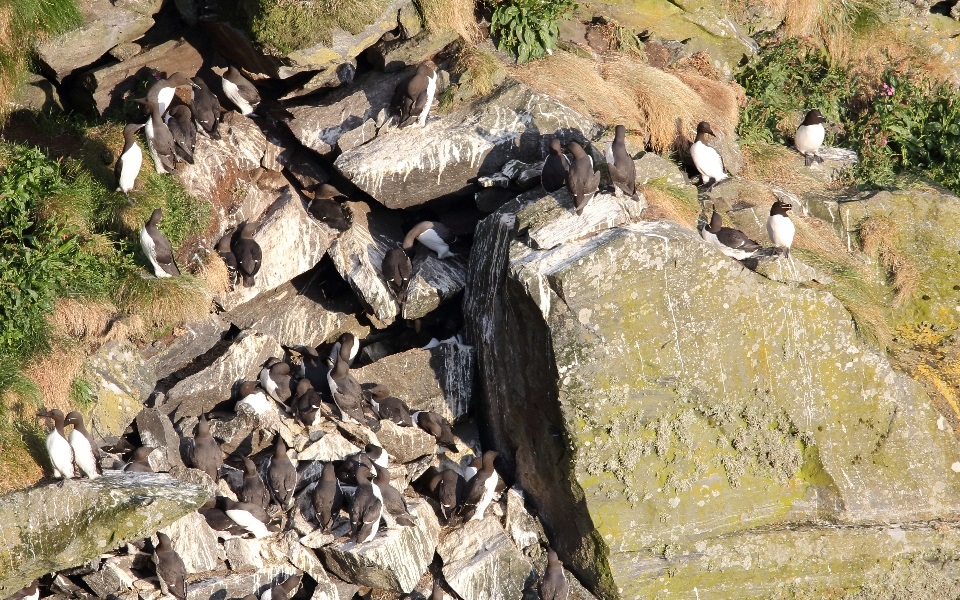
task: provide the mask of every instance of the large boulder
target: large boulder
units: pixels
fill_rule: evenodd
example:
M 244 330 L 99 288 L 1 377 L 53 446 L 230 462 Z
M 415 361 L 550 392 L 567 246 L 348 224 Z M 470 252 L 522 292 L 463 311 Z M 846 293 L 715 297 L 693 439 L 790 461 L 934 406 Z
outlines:
M 443 564 L 443 575 L 446 582 L 460 597 L 481 600 L 510 600 L 523 597 L 524 586 L 533 572 L 533 567 L 512 542 L 496 518 L 489 514 L 485 519 L 468 522 L 463 526 L 448 533 L 437 549 Z
M 88 416 L 89 430 L 98 443 L 114 443 L 140 411 L 156 384 L 156 374 L 143 359 L 135 347 L 129 342 L 112 341 L 105 344 L 92 356 L 87 360 L 85 369 L 92 387 L 92 394 L 97 398 L 97 402 Z
M 413 320 L 426 316 L 444 302 L 457 296 L 463 289 L 466 284 L 467 260 L 464 256 L 458 256 L 440 259 L 431 251 L 421 248 L 413 259 L 414 273 L 408 285 L 402 315 L 404 319 Z
M 79 28 L 47 39 L 36 45 L 36 55 L 41 68 L 59 83 L 72 73 L 95 62 L 115 46 L 141 37 L 154 23 L 153 17 L 161 8 L 163 0 L 81 0 L 77 3 L 83 22 Z
M 62 485 L 48 484 L 9 493 L 0 501 L 0 545 L 3 549 L 3 558 L 0 562 L 0 595 L 8 597 L 42 575 L 82 564 L 131 540 L 143 538 L 199 507 L 207 498 L 206 492 L 198 486 L 182 482 L 165 475 L 112 472 L 96 480 L 82 479 L 67 480 Z
M 526 162 L 536 162 L 544 158 L 550 139 L 560 137 L 563 141 L 591 139 L 598 128 L 592 121 L 548 96 L 541 94 L 514 80 L 509 80 L 487 96 L 479 99 L 452 113 L 437 117 L 433 112 L 425 127 L 411 126 L 404 129 L 387 128 L 371 141 L 343 153 L 335 161 L 336 168 L 362 190 L 389 208 L 406 208 L 419 205 L 442 196 L 465 193 L 477 177 L 494 174 L 509 160 L 516 159 Z
M 703 243 L 696 232 L 668 222 L 633 223 L 538 244 L 516 233 L 533 228 L 528 199 L 505 206 L 479 224 L 464 309 L 471 341 L 477 348 L 490 435 L 538 513 L 564 562 L 602 598 L 649 597 L 656 594 L 687 595 L 697 585 L 701 596 L 732 598 L 763 597 L 792 585 L 797 572 L 826 586 L 847 587 L 863 583 L 867 569 L 907 556 L 928 539 L 927 551 L 936 551 L 928 521 L 960 516 L 960 449 L 951 431 L 940 430 L 930 400 L 915 382 L 892 369 L 886 358 L 858 339 L 848 311 L 827 292 L 770 282 Z M 860 544 L 864 529 L 891 522 L 910 524 L 909 544 Z M 844 535 L 858 552 L 842 551 Z M 778 533 L 764 536 L 754 532 L 767 528 Z M 836 540 L 816 551 L 821 539 Z M 845 524 L 839 531 L 823 523 Z M 776 569 L 765 558 L 776 557 Z
M 140 351 L 146 360 L 147 366 L 153 370 L 159 380 L 188 365 L 196 358 L 212 349 L 230 331 L 230 323 L 217 314 L 210 314 L 203 318 L 184 323 L 177 331 L 178 335 L 172 342 L 166 343 L 158 341 Z

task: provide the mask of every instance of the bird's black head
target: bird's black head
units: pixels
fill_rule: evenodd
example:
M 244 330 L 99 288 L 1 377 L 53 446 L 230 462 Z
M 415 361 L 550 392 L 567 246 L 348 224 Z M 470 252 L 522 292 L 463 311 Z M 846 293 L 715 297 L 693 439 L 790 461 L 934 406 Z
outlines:
M 805 117 L 803 124 L 807 126 L 826 123 L 827 121 L 818 109 L 813 109 L 808 112 Z
M 792 204 L 783 201 L 778 198 L 772 205 L 770 211 L 770 215 L 780 215 L 787 216 L 787 212 L 792 209 Z

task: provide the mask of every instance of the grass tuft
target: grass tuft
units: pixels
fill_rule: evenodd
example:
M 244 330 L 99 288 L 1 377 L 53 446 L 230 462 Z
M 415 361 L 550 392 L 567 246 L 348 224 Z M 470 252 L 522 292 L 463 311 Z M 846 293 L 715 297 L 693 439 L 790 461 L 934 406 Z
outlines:
M 644 212 L 644 218 L 648 220 L 668 219 L 696 230 L 698 219 L 701 209 L 696 190 L 693 186 L 679 186 L 671 183 L 665 178 L 657 178 L 641 186 L 640 189 L 647 201 L 648 207 Z
M 121 304 L 127 312 L 138 315 L 148 329 L 157 332 L 166 332 L 187 320 L 201 318 L 210 311 L 210 295 L 203 281 L 190 275 L 185 274 L 179 277 L 159 279 L 143 276 L 138 273 L 131 273 L 121 286 L 120 293 Z
M 920 275 L 918 267 L 902 250 L 902 236 L 900 228 L 894 221 L 882 216 L 870 216 L 859 222 L 858 231 L 863 252 L 875 257 L 886 270 L 889 280 L 895 291 L 894 302 L 898 307 L 915 297 L 920 285 Z
M 417 3 L 426 26 L 431 31 L 438 33 L 456 32 L 463 40 L 470 44 L 479 42 L 482 36 L 474 12 L 476 3 L 472 0 L 418 0 Z

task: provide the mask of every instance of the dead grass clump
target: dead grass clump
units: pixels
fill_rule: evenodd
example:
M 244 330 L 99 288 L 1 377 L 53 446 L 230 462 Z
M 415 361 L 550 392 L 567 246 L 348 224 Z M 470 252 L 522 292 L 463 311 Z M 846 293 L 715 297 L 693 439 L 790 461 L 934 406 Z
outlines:
M 67 338 L 91 345 L 98 345 L 103 342 L 109 332 L 116 308 L 110 304 L 85 299 L 59 298 L 55 304 L 53 313 L 49 316 L 48 320 L 56 337 Z
M 85 353 L 74 348 L 67 347 L 57 349 L 36 361 L 26 369 L 26 373 L 34 382 L 39 390 L 45 409 L 57 408 L 66 413 L 74 409 L 71 394 L 74 378 L 79 374 L 84 361 Z
M 200 265 L 198 275 L 204 282 L 209 293 L 213 295 L 228 291 L 230 286 L 230 277 L 228 269 L 221 257 L 215 253 L 210 253 L 206 262 Z
M 870 216 L 860 222 L 858 231 L 863 252 L 876 257 L 887 272 L 890 281 L 895 291 L 894 303 L 899 306 L 914 297 L 920 285 L 920 274 L 916 264 L 907 257 L 901 249 L 902 236 L 899 226 L 893 221 L 883 216 Z
M 806 172 L 797 168 L 798 155 L 795 151 L 783 145 L 764 142 L 757 142 L 741 146 L 744 160 L 741 175 L 744 179 L 759 181 L 791 191 L 807 191 L 811 185 L 816 184 L 817 180 Z
M 189 275 L 160 279 L 133 274 L 120 286 L 121 305 L 126 312 L 140 317 L 148 330 L 163 331 L 170 329 L 188 320 L 200 318 L 208 314 L 210 307 L 210 296 L 202 280 Z
M 657 178 L 639 187 L 649 206 L 644 211 L 644 220 L 654 220 L 667 219 L 696 230 L 698 218 L 701 210 L 695 189 L 673 185 L 667 182 L 665 178 Z
M 481 38 L 481 31 L 474 14 L 475 4 L 474 0 L 419 0 L 418 4 L 427 28 L 435 32 L 455 32 L 468 43 L 477 43 Z

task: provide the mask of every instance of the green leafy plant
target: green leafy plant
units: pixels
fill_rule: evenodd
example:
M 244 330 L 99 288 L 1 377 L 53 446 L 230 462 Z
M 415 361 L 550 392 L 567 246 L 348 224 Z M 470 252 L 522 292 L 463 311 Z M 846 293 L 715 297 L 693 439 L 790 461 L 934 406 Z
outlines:
M 497 41 L 498 50 L 513 54 L 519 64 L 540 58 L 555 49 L 559 33 L 559 21 L 578 6 L 571 0 L 503 0 L 495 5 L 491 21 L 491 34 Z

